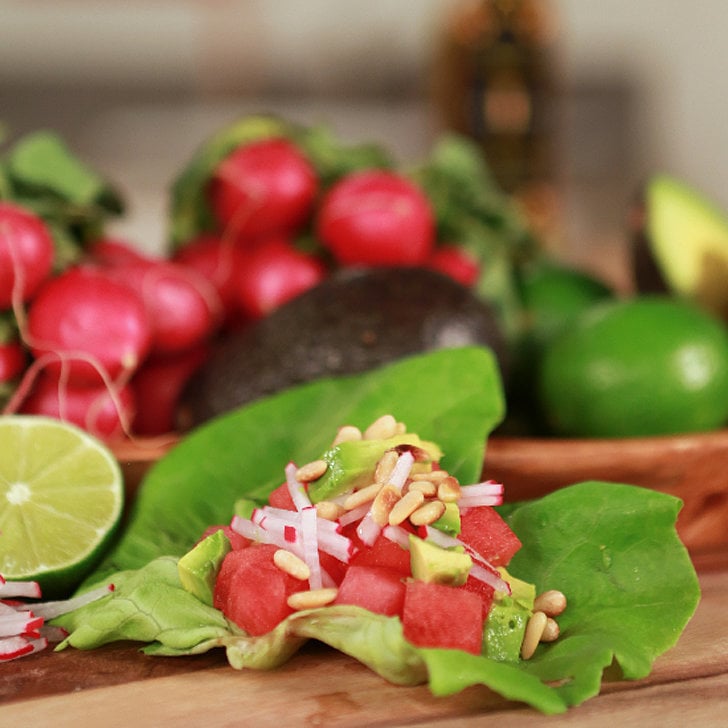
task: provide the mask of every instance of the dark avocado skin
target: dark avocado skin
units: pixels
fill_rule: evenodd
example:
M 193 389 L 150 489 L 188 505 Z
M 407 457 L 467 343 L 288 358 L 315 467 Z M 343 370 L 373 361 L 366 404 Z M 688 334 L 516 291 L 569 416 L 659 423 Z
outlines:
M 503 375 L 506 370 L 506 345 L 493 309 L 461 285 L 441 274 L 421 268 L 381 268 L 368 270 L 343 269 L 334 273 L 319 285 L 280 307 L 267 317 L 244 329 L 228 336 L 191 380 L 182 395 L 178 426 L 185 430 L 232 409 L 291 386 L 324 377 L 361 373 L 406 356 L 437 349 L 469 345 L 488 345 L 495 353 Z

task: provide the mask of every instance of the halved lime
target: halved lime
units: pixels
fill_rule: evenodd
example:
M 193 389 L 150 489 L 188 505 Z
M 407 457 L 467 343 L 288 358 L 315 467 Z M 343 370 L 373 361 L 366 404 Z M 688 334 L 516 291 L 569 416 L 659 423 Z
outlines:
M 70 593 L 102 555 L 121 519 L 124 502 L 123 478 L 118 462 L 104 444 L 81 429 L 62 421 L 40 416 L 0 415 L 0 573 L 8 580 L 37 580 L 41 585 L 43 598 L 56 598 Z

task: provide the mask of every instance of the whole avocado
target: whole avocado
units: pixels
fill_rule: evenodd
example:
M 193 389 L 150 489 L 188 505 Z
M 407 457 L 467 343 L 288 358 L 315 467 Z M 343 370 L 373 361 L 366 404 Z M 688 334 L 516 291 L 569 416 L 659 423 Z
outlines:
M 494 309 L 465 287 L 444 275 L 424 268 L 385 268 L 371 269 L 340 269 L 320 284 L 280 307 L 264 319 L 228 336 L 191 380 L 182 395 L 177 426 L 184 430 L 257 399 L 295 385 L 320 378 L 360 373 L 403 357 L 441 348 L 477 345 L 489 346 L 497 358 L 504 378 L 507 370 L 507 347 Z

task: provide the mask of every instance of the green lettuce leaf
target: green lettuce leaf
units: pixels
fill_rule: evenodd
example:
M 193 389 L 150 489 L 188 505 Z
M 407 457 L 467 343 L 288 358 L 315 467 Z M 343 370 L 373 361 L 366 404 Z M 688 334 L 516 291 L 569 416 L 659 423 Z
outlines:
M 421 437 L 438 443 L 444 452 L 443 465 L 464 483 L 473 482 L 480 476 L 486 438 L 504 416 L 505 403 L 497 361 L 489 348 L 467 347 L 457 349 L 445 349 L 408 358 L 361 375 L 321 380 L 289 389 L 208 422 L 190 434 L 150 470 L 139 491 L 124 535 L 86 585 L 96 582 L 115 571 L 138 568 L 160 555 L 183 555 L 210 524 L 229 523 L 236 499 L 244 497 L 264 502 L 271 490 L 283 482 L 285 463 L 292 461 L 302 464 L 320 456 L 343 423 L 364 427 L 383 413 L 391 413 Z

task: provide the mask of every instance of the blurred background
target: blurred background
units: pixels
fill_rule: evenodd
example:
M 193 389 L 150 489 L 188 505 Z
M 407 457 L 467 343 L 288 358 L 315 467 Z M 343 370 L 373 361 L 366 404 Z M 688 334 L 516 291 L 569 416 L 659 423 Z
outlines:
M 728 187 L 723 180 L 728 163 L 728 145 L 724 140 L 728 85 L 723 54 L 728 5 L 721 0 L 607 0 L 545 0 L 490 2 L 454 0 L 265 0 L 0 0 L 0 121 L 10 137 L 43 127 L 60 131 L 74 151 L 115 181 L 130 203 L 117 231 L 150 252 L 163 249 L 168 186 L 207 134 L 248 113 L 274 112 L 304 123 L 327 123 L 345 140 L 382 142 L 405 162 L 424 157 L 444 128 L 458 128 L 484 140 L 484 152 L 508 190 L 523 196 L 554 248 L 589 268 L 597 260 L 609 262 L 618 277 L 628 209 L 646 175 L 659 170 L 677 174 L 728 209 Z M 488 147 L 483 130 L 502 142 Z

